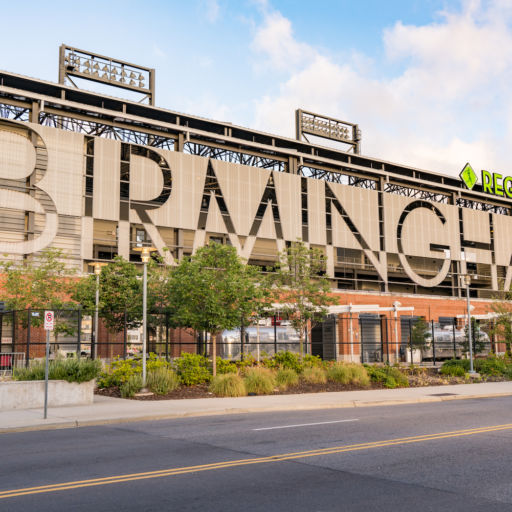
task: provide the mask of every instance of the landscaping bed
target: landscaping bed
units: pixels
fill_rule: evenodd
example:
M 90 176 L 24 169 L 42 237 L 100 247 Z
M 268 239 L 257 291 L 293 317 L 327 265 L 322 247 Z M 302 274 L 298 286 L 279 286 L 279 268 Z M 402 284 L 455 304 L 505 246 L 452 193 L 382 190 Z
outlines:
M 193 354 L 184 354 L 171 363 L 152 355 L 148 359 L 148 386 L 154 394 L 137 395 L 142 386 L 141 365 L 138 359 L 113 362 L 99 378 L 96 393 L 100 395 L 138 400 L 172 400 L 216 397 L 220 396 L 277 395 L 381 389 L 387 388 L 435 386 L 475 382 L 474 378 L 468 379 L 469 360 L 453 360 L 445 362 L 441 368 L 424 368 L 413 366 L 402 367 L 383 365 L 367 365 L 327 362 L 311 356 L 306 356 L 301 360 L 295 353 L 283 352 L 271 358 L 266 358 L 258 363 L 250 358 L 242 362 L 234 362 L 217 359 L 218 376 L 213 379 L 207 358 Z M 492 356 L 474 363 L 482 375 L 475 381 L 504 381 L 512 378 L 512 362 L 507 359 Z

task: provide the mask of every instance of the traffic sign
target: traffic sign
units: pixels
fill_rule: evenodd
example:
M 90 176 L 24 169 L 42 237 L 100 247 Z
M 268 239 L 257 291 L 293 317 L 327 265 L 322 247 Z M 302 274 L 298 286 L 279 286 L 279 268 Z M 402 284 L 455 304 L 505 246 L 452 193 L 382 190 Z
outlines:
M 44 318 L 44 329 L 48 331 L 52 331 L 54 328 L 54 312 L 52 311 L 45 311 Z

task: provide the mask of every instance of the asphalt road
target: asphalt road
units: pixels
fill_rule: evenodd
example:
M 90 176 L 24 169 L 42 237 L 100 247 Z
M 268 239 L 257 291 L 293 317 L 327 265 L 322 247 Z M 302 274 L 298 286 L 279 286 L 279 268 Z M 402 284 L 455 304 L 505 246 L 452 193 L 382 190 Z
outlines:
M 227 511 L 445 511 L 512 511 L 512 398 L 450 401 L 428 404 L 204 417 L 47 431 L 0 434 L 0 511 Z

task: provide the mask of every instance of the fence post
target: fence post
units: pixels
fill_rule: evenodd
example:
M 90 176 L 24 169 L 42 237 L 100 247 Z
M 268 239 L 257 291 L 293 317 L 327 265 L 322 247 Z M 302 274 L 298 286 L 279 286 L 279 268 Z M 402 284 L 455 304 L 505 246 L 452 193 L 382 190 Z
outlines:
M 123 337 L 123 359 L 126 360 L 127 354 L 127 311 L 125 307 L 124 314 Z
M 91 342 L 91 359 L 96 359 L 96 341 L 95 337 L 96 327 L 96 320 L 95 315 L 92 315 L 92 321 Z
M 245 333 L 243 319 L 243 315 L 241 318 L 240 332 L 241 350 L 241 361 L 245 360 L 244 359 L 244 341 Z
M 77 315 L 77 358 L 81 358 L 81 336 L 82 316 L 82 307 L 83 306 L 79 305 Z
M 11 352 L 16 352 L 15 348 L 16 330 L 16 312 L 17 311 L 13 310 L 12 315 L 12 339 L 11 337 L 12 343 L 12 348 Z
M 278 316 L 274 315 L 274 351 L 274 355 L 277 354 L 277 317 Z
M 436 362 L 435 343 L 435 331 L 434 322 L 433 319 L 431 322 L 432 326 L 432 347 L 433 353 L 432 351 L 433 357 L 433 365 L 436 366 Z
M 409 323 L 409 341 L 410 347 L 411 361 L 410 363 L 412 366 L 413 362 L 413 353 L 412 334 L 412 321 L 410 318 Z
M 166 357 L 166 361 L 170 362 L 169 361 L 169 334 L 170 330 L 169 323 L 169 312 L 166 312 L 165 315 L 166 335 L 165 349 Z
M 27 331 L 26 350 L 26 354 L 25 365 L 28 369 L 29 363 L 30 352 L 31 334 L 31 308 L 28 308 L 27 313 L 28 316 L 27 321 Z
M 453 319 L 452 328 L 453 343 L 453 347 L 454 353 L 453 358 L 456 359 L 456 340 L 455 329 L 455 325 L 456 319 Z

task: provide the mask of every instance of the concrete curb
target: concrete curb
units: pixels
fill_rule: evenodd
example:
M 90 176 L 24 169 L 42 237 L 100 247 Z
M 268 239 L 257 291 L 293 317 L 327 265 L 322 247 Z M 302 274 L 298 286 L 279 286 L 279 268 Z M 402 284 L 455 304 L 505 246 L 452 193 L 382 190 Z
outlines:
M 310 410 L 386 406 L 442 402 L 456 400 L 482 399 L 512 396 L 512 392 L 499 393 L 468 395 L 460 395 L 437 397 L 422 397 L 413 399 L 369 401 L 349 401 L 341 403 L 310 405 L 273 406 L 253 408 L 229 408 L 210 411 L 202 411 L 170 414 L 148 415 L 91 420 L 79 420 L 65 421 L 57 423 L 41 424 L 30 426 L 0 428 L 0 434 L 35 431 L 54 430 L 85 427 L 138 422 L 197 417 L 225 415 L 261 413 L 266 412 Z

